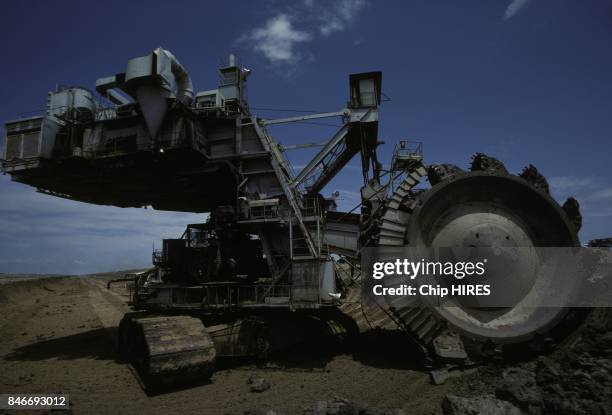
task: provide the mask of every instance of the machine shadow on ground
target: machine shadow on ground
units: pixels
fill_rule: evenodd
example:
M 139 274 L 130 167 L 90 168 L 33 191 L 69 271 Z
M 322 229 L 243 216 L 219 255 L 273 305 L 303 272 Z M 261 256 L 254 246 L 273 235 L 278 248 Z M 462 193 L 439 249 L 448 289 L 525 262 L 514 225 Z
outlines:
M 329 362 L 339 355 L 347 355 L 364 365 L 379 368 L 392 368 L 418 370 L 426 370 L 417 357 L 421 352 L 409 342 L 405 334 L 398 331 L 382 330 L 373 330 L 357 336 L 345 345 L 324 345 L 314 349 L 311 342 L 296 345 L 269 355 L 266 359 L 249 357 L 221 357 L 217 359 L 217 370 L 232 370 L 249 369 L 254 366 L 261 370 L 306 372 L 324 371 Z M 84 358 L 92 358 L 98 360 L 112 360 L 118 363 L 122 363 L 117 352 L 116 346 L 109 341 L 109 336 L 116 339 L 117 327 L 107 328 L 99 328 L 66 336 L 43 340 L 20 347 L 5 356 L 4 360 L 15 361 L 40 361 L 49 359 L 70 360 Z
M 405 334 L 399 331 L 377 329 L 360 334 L 350 341 L 342 345 L 327 345 L 314 348 L 312 340 L 271 354 L 267 359 L 227 357 L 217 359 L 217 369 L 234 369 L 249 368 L 255 365 L 260 369 L 274 371 L 276 370 L 302 372 L 325 371 L 328 364 L 335 358 L 339 356 L 349 356 L 354 360 L 366 366 L 384 369 L 408 369 L 418 371 L 426 371 L 423 355 L 420 349 L 413 345 Z
M 352 347 L 352 358 L 366 366 L 381 368 L 408 369 L 418 371 L 425 371 L 425 357 L 421 349 L 414 344 L 405 333 L 398 330 L 391 330 L 375 329 L 362 334 L 357 338 Z
M 23 346 L 19 347 L 4 357 L 5 360 L 14 361 L 38 361 L 50 359 L 69 360 L 84 358 L 92 358 L 98 360 L 117 360 L 117 353 L 115 347 L 110 343 L 109 335 L 116 337 L 117 328 L 98 328 L 66 336 L 43 340 Z

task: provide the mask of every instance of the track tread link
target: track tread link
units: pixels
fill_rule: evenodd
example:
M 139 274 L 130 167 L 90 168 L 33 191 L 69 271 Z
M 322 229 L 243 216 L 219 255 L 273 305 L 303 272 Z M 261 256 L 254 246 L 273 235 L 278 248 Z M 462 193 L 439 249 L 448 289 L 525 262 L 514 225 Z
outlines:
M 120 348 L 137 371 L 144 384 L 158 386 L 209 379 L 212 375 L 216 358 L 215 345 L 200 319 L 194 317 L 182 315 L 176 316 L 149 316 L 138 313 L 127 313 L 120 324 Z

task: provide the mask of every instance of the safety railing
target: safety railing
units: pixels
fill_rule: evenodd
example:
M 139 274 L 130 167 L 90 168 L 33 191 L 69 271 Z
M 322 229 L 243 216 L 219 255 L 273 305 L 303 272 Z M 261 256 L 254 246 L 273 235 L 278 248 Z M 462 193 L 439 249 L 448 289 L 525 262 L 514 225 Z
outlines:
M 165 264 L 163 250 L 159 249 L 154 249 L 152 253 L 152 261 L 153 265 L 157 266 L 161 266 Z
M 273 305 L 289 305 L 291 302 L 291 296 L 292 286 L 289 284 L 279 284 L 271 285 L 267 284 L 255 285 L 215 284 L 213 285 L 204 285 L 203 290 L 202 306 L 206 307 L 217 308 L 228 308 L 240 306 Z
M 411 141 L 407 140 L 400 140 L 396 145 L 393 152 L 392 164 L 392 170 L 396 171 L 399 170 L 404 170 L 414 165 L 422 162 L 423 158 L 423 146 L 422 142 Z
M 136 134 L 104 138 L 89 147 L 82 150 L 83 156 L 87 158 L 105 157 L 112 156 L 130 154 L 144 151 L 163 150 L 185 148 L 195 148 L 205 154 L 206 142 L 204 135 L 196 128 L 192 129 L 182 128 L 180 130 L 161 132 L 155 141 L 151 140 L 149 136 L 144 134 Z
M 276 219 L 279 217 L 278 204 L 267 204 L 263 205 L 249 206 L 249 219 L 265 219 L 267 220 Z

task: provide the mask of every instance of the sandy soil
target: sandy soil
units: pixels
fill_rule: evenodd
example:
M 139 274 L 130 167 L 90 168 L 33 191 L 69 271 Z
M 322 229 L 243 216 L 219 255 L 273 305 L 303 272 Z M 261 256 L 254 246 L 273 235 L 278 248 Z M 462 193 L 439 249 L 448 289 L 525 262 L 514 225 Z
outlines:
M 273 357 L 269 362 L 231 361 L 220 362 L 219 369 L 208 383 L 152 396 L 146 395 L 127 366 L 116 361 L 116 327 L 123 313 L 128 311 L 126 291 L 120 287 L 106 290 L 106 281 L 118 275 L 106 274 L 101 276 L 28 278 L 0 285 L 0 393 L 66 393 L 70 395 L 73 413 L 130 413 L 241 414 L 250 409 L 273 409 L 285 414 L 294 414 L 317 401 L 341 397 L 361 404 L 384 408 L 401 408 L 408 414 L 423 414 L 440 413 L 440 401 L 448 393 L 468 396 L 491 392 L 494 387 L 482 373 L 472 373 L 453 378 L 441 386 L 431 386 L 428 373 L 414 364 L 414 355 L 401 338 L 392 333 L 369 333 L 355 351 L 331 355 L 315 355 L 305 350 L 293 350 Z M 247 379 L 252 375 L 264 376 L 271 384 L 271 388 L 263 393 L 250 393 Z

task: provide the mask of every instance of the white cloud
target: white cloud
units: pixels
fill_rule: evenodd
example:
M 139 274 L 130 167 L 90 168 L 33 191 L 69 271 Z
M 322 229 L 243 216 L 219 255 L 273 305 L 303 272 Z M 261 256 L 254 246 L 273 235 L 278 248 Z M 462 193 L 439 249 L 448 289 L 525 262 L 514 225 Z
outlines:
M 557 177 L 552 177 L 548 180 L 551 188 L 553 192 L 561 194 L 566 194 L 571 193 L 582 192 L 586 189 L 592 188 L 596 184 L 597 180 L 592 177 L 559 176 Z
M 298 60 L 300 55 L 294 50 L 297 44 L 310 41 L 313 37 L 308 33 L 295 28 L 289 15 L 285 14 L 280 14 L 267 20 L 265 24 L 261 27 L 253 29 L 247 37 L 249 41 L 253 44 L 255 50 L 262 53 L 267 59 L 273 63 L 294 63 Z
M 344 29 L 344 24 L 340 19 L 335 16 L 328 18 L 326 22 L 322 24 L 319 28 L 320 33 L 325 36 L 329 36 L 332 33 L 336 31 L 340 31 Z
M 612 216 L 612 210 L 608 209 L 606 210 L 600 210 L 589 214 L 588 216 L 591 217 L 602 218 L 606 218 Z
M 612 199 L 612 187 L 602 189 L 589 194 L 585 198 L 591 201 L 599 201 L 608 200 Z
M 566 197 L 572 195 L 578 197 L 580 201 L 586 202 L 590 205 L 600 202 L 612 200 L 612 186 L 606 181 L 599 177 L 585 176 L 559 176 L 548 179 L 552 192 L 556 195 Z
M 295 65 L 300 59 L 310 54 L 298 51 L 299 46 L 313 40 L 318 36 L 328 37 L 333 33 L 345 30 L 352 24 L 366 5 L 366 0 L 338 0 L 332 1 L 310 0 L 304 0 L 300 3 L 292 3 L 278 10 L 261 25 L 249 31 L 238 39 L 239 43 L 246 44 L 262 55 L 273 64 Z
M 335 2 L 330 10 L 324 11 L 321 18 L 322 22 L 319 27 L 319 31 L 323 36 L 328 36 L 334 32 L 344 30 L 346 26 L 353 22 L 365 5 L 365 0 L 342 0 Z
M 507 7 L 505 12 L 504 15 L 504 19 L 509 19 L 517 15 L 520 11 L 524 9 L 530 1 L 531 0 L 513 0 Z
M 0 210 L 0 272 L 53 273 L 75 274 L 145 267 L 150 266 L 152 244 L 160 247 L 162 238 L 178 238 L 188 223 L 204 222 L 207 216 L 202 214 L 156 211 L 151 209 L 121 208 L 86 204 L 41 194 L 27 186 L 9 181 L 7 177 L 0 177 L 0 193 L 2 197 Z

